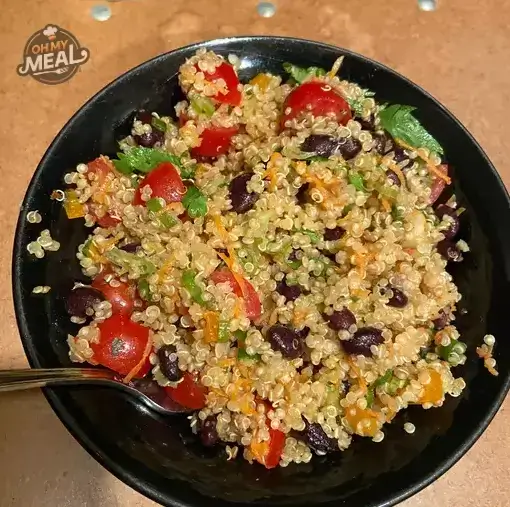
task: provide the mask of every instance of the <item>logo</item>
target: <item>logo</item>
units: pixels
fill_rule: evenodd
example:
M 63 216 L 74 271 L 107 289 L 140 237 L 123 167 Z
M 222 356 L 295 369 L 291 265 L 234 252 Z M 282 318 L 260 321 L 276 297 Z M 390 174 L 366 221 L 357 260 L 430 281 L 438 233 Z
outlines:
M 69 32 L 54 25 L 49 25 L 43 29 L 33 34 L 26 44 L 23 55 L 23 63 L 17 67 L 17 73 L 21 76 L 29 75 L 39 82 L 46 84 L 60 84 L 72 78 L 78 70 L 79 66 L 85 64 L 89 57 L 89 50 L 81 46 L 76 38 Z

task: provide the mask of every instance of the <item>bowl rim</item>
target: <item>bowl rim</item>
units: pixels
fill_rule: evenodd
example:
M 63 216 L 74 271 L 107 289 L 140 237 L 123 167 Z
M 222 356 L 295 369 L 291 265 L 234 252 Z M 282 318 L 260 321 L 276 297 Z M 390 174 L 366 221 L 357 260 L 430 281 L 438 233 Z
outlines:
M 45 152 L 30 181 L 25 194 L 16 226 L 14 236 L 12 267 L 12 285 L 15 315 L 23 347 L 31 368 L 41 367 L 37 351 L 31 339 L 25 317 L 21 286 L 21 270 L 23 262 L 21 234 L 23 227 L 25 206 L 28 198 L 35 190 L 35 183 L 67 130 L 84 109 L 99 99 L 114 85 L 120 83 L 141 69 L 175 54 L 193 52 L 201 48 L 213 48 L 220 45 L 228 46 L 232 42 L 248 42 L 267 41 L 300 43 L 321 50 L 332 50 L 352 58 L 364 61 L 372 66 L 390 73 L 419 91 L 455 122 L 457 126 L 470 140 L 476 147 L 495 176 L 496 180 L 510 207 L 510 195 L 499 174 L 485 152 L 473 136 L 459 120 L 433 96 L 411 80 L 386 65 L 343 47 L 303 38 L 286 36 L 256 35 L 242 35 L 195 42 L 158 55 L 128 70 L 104 86 L 81 106 L 63 126 Z M 80 426 L 75 419 L 67 410 L 54 389 L 44 387 L 42 390 L 53 411 L 71 434 L 85 450 L 108 471 L 141 494 L 161 504 L 177 507 L 195 507 L 175 499 L 148 484 L 104 454 L 101 449 Z M 502 386 L 491 404 L 491 408 L 461 445 L 447 458 L 437 465 L 434 471 L 410 484 L 381 503 L 372 504 L 366 507 L 390 507 L 407 499 L 428 486 L 446 472 L 464 456 L 484 432 L 500 408 L 510 388 L 510 374 L 507 374 Z

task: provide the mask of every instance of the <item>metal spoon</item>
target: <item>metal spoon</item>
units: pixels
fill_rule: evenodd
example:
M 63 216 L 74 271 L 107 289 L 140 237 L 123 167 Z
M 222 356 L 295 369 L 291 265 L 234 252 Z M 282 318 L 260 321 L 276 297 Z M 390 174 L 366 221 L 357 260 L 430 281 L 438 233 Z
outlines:
M 53 368 L 51 369 L 34 369 L 0 370 L 0 392 L 20 390 L 50 386 L 56 386 L 84 384 L 98 384 L 119 389 L 135 397 L 150 409 L 165 415 L 192 412 L 192 410 L 182 406 L 172 400 L 161 386 L 154 381 L 147 379 L 134 379 L 127 384 L 123 383 L 121 377 L 116 373 L 110 370 L 99 368 Z

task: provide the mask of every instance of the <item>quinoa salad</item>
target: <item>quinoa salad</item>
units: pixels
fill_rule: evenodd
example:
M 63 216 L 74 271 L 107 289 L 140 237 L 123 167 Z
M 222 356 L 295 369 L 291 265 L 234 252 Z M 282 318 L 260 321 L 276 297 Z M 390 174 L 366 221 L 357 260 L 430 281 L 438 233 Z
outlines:
M 65 175 L 66 190 L 56 190 L 52 197 L 62 202 L 69 219 L 84 219 L 91 233 L 76 255 L 91 284 L 76 283 L 67 300 L 67 311 L 80 330 L 68 339 L 71 360 L 112 368 L 126 384 L 143 377 L 157 384 L 171 400 L 188 410 L 191 428 L 205 446 L 224 446 L 228 459 L 240 457 L 268 468 L 311 461 L 312 456 L 345 450 L 356 437 L 383 441 L 385 429 L 400 411 L 417 404 L 426 409 L 440 407 L 448 396 L 459 397 L 466 384 L 453 370 L 466 361 L 466 348 L 455 326 L 455 310 L 461 296 L 447 268 L 449 262 L 460 262 L 470 247 L 459 236 L 459 216 L 464 211 L 451 193 L 444 199 L 451 182 L 442 147 L 413 115 L 413 106 L 377 103 L 372 92 L 339 77 L 342 57 L 329 69 L 284 64 L 280 76 L 262 72 L 242 84 L 237 73 L 242 55 L 224 57 L 202 49 L 180 66 L 179 83 L 185 96 L 171 117 L 144 110 L 136 111 L 130 135 L 121 141 L 117 156 L 100 156 Z M 492 354 L 495 338 L 488 334 L 477 351 L 491 373 L 498 375 Z M 32 242 L 28 250 L 38 258 L 57 248 L 47 230 L 42 241 Z M 29 221 L 40 223 L 40 215 L 33 210 Z M 50 287 L 35 287 L 33 293 L 46 294 Z M 409 433 L 420 430 L 407 422 L 403 429 Z

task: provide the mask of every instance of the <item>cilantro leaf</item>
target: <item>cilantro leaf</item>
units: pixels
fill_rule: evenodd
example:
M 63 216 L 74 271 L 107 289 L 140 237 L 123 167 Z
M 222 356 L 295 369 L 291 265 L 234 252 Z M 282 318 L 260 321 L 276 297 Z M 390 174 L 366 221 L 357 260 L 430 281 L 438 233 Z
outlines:
M 351 172 L 348 177 L 349 183 L 353 185 L 358 191 L 368 192 L 367 188 L 365 186 L 363 177 L 358 173 L 354 172 Z
M 432 152 L 443 154 L 443 149 L 437 141 L 420 123 L 411 113 L 416 109 L 411 106 L 395 104 L 385 108 L 379 112 L 379 115 L 382 127 L 392 135 L 395 139 L 399 139 L 416 148 L 427 148 Z
M 283 66 L 284 70 L 291 75 L 291 76 L 297 83 L 301 83 L 304 81 L 313 77 L 320 77 L 325 75 L 326 71 L 321 68 L 313 66 L 306 68 L 299 67 L 289 63 L 284 63 Z
M 308 236 L 309 237 L 312 244 L 314 244 L 318 242 L 321 238 L 321 237 L 317 232 L 306 229 L 296 229 L 295 232 L 299 232 L 304 234 Z
M 347 98 L 347 101 L 351 109 L 357 116 L 362 117 L 364 113 L 365 108 L 363 104 L 366 98 L 373 97 L 375 93 L 367 89 L 361 89 L 362 95 L 358 98 L 354 99 L 350 98 Z
M 170 162 L 180 169 L 182 164 L 180 158 L 177 156 L 157 149 L 141 147 L 132 147 L 125 153 L 120 152 L 116 154 L 118 158 L 113 160 L 116 169 L 120 172 L 128 175 L 134 172 L 148 173 L 158 165 L 163 162 Z
M 195 218 L 200 216 L 204 216 L 207 212 L 207 199 L 203 193 L 195 186 L 190 186 L 187 191 L 182 200 L 182 203 L 191 218 Z

